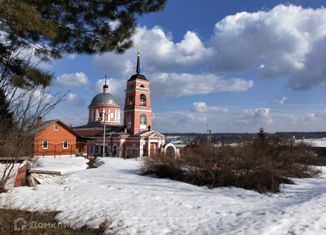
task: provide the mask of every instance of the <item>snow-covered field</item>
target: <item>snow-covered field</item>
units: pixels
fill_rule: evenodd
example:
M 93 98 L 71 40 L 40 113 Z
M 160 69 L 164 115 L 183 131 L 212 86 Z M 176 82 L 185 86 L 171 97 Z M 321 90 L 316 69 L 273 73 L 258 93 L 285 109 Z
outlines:
M 313 147 L 322 147 L 326 148 L 326 138 L 320 138 L 316 139 L 310 139 L 296 140 L 297 143 L 302 142 L 309 145 Z
M 263 234 L 267 235 L 272 234 L 278 235 L 283 234 L 326 234 L 326 168 L 323 168 L 323 173 L 320 178 L 308 179 L 295 179 L 296 185 L 285 185 L 282 189 L 282 193 L 270 195 L 264 195 L 251 191 L 234 188 L 221 188 L 212 190 L 166 179 L 160 179 L 137 175 L 141 162 L 134 160 L 126 160 L 114 158 L 110 159 L 103 159 L 104 164 L 95 169 L 76 169 L 69 171 L 65 177 L 65 185 L 41 185 L 34 188 L 24 187 L 16 188 L 5 194 L 0 194 L 0 208 L 9 205 L 16 208 L 34 210 L 52 210 L 63 211 L 57 216 L 58 220 L 70 223 L 76 226 L 81 226 L 85 224 L 96 227 L 105 219 L 114 215 L 116 219 L 122 219 L 127 227 L 127 234 Z M 57 158 L 56 168 L 61 164 L 67 167 L 63 160 Z

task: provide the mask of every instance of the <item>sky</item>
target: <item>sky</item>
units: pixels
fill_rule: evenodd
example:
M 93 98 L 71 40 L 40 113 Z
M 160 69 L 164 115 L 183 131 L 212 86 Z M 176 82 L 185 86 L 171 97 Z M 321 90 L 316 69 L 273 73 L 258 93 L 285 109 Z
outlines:
M 153 128 L 161 132 L 206 132 L 208 126 L 214 133 L 223 132 L 257 132 L 261 126 L 268 132 L 289 131 L 326 131 L 326 16 L 325 1 L 317 0 L 296 1 L 256 0 L 168 0 L 165 9 L 161 12 L 145 15 L 138 18 L 137 31 L 133 38 L 134 46 L 121 55 L 107 53 L 90 56 L 84 55 L 67 55 L 63 58 L 42 66 L 53 73 L 55 77 L 49 90 L 51 94 L 68 92 L 64 101 L 55 108 L 46 118 L 57 118 L 69 125 L 78 125 L 88 123 L 88 106 L 94 96 L 102 90 L 104 75 L 108 75 L 109 91 L 120 100 L 121 109 L 123 109 L 125 83 L 135 71 L 137 49 L 141 54 L 141 72 L 150 81 L 153 113 Z

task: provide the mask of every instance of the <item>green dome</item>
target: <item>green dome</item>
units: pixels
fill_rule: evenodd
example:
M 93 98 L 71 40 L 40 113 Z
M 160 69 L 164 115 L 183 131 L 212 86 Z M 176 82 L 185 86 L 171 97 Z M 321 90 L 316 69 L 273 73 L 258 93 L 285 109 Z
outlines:
M 97 95 L 92 99 L 90 106 L 103 105 L 118 105 L 119 107 L 119 103 L 118 101 L 112 94 L 108 93 L 101 93 Z

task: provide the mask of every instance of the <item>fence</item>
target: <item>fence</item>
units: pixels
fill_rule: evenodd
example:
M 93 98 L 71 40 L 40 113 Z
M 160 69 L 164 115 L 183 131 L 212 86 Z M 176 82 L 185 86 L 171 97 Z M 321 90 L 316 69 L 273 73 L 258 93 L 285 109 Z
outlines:
M 70 144 L 70 142 L 66 148 L 64 148 L 63 143 L 53 144 L 55 143 L 48 143 L 46 148 L 44 147 L 42 143 L 35 143 L 34 146 L 34 156 L 42 157 L 49 156 L 57 157 L 62 156 L 69 157 L 73 157 L 77 155 L 81 154 L 85 152 L 86 145 L 83 143 Z

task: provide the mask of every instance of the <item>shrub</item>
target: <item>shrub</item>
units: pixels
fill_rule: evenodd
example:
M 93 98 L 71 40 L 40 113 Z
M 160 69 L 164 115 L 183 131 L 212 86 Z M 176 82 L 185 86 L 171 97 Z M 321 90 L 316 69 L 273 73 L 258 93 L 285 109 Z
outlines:
M 320 173 L 316 168 L 309 165 L 310 161 L 314 155 L 308 146 L 304 145 L 295 146 L 290 142 L 283 144 L 276 140 L 271 141 L 264 134 L 259 136 L 253 142 L 243 143 L 235 147 L 223 146 L 215 149 L 212 145 L 202 144 L 195 146 L 185 148 L 180 159 L 169 158 L 163 155 L 158 156 L 154 159 L 149 158 L 144 161 L 143 166 L 143 175 L 155 175 L 162 178 L 168 178 L 210 188 L 225 186 L 234 186 L 257 191 L 261 193 L 268 192 L 279 192 L 281 183 L 294 183 L 287 177 L 313 177 Z

